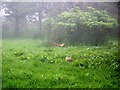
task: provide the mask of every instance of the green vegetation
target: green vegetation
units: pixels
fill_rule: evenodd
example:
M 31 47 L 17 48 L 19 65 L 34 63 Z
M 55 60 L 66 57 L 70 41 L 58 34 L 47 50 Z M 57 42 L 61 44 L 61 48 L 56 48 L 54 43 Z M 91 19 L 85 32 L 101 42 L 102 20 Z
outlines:
M 118 25 L 117 20 L 110 15 L 109 14 L 107 11 L 103 10 L 98 10 L 94 8 L 90 7 L 85 11 L 82 10 L 78 7 L 74 7 L 76 8 L 73 8 L 69 11 L 63 12 L 56 17 L 48 18 L 44 23 L 44 27 L 46 31 L 45 33 L 47 33 L 47 37 L 53 41 L 58 42 L 75 43 L 82 43 L 92 45 L 97 45 L 95 46 L 105 43 L 107 40 L 108 42 L 108 36 L 112 36 L 108 33 L 111 32 L 117 32 L 117 27 Z
M 2 40 L 0 40 L 0 90 L 2 87 Z
M 119 60 L 118 47 L 117 42 L 109 42 L 108 44 L 100 46 L 71 46 L 67 45 L 64 47 L 60 47 L 50 46 L 46 43 L 42 41 L 38 40 L 3 40 L 2 64 L 3 71 L 2 76 L 3 74 L 2 87 L 5 88 L 47 88 L 45 87 L 54 88 L 66 88 L 64 87 L 71 88 L 117 88 L 119 87 L 118 83 L 120 80 L 118 77 L 118 66 L 119 68 L 118 61 Z M 71 56 L 73 60 L 73 62 L 67 62 L 65 59 L 66 56 Z
M 2 16 L 2 39 L 4 39 L 0 41 L 0 57 L 2 58 L 0 68 L 2 67 L 0 75 L 0 82 L 2 78 L 2 84 L 3 88 L 64 88 L 72 88 L 120 88 L 119 82 L 120 80 L 118 75 L 120 75 L 118 71 L 120 69 L 119 65 L 120 61 L 120 58 L 118 50 L 118 43 L 117 41 L 118 37 L 118 33 L 117 29 L 118 25 L 117 18 L 117 13 L 118 3 L 110 2 L 112 3 L 103 3 L 93 2 L 95 3 L 87 2 L 28 2 L 2 2 L 2 6 L 1 10 Z M 73 62 L 67 62 L 71 60 Z

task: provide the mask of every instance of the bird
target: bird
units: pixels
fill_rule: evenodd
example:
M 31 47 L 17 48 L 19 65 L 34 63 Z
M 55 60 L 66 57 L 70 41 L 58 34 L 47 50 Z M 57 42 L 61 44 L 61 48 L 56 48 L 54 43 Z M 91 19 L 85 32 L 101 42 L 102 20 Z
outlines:
M 59 44 L 54 42 L 50 42 L 51 45 L 62 47 L 66 44 L 65 43 Z
M 72 62 L 72 58 L 69 56 L 68 55 L 65 59 L 67 60 L 65 61 Z

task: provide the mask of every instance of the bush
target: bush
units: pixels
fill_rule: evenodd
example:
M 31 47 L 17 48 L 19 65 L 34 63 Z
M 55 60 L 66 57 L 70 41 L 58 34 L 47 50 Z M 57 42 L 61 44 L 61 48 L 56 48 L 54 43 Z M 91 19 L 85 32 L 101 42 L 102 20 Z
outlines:
M 44 31 L 48 34 L 45 34 L 49 37 L 46 37 L 54 41 L 59 42 L 67 42 L 72 43 L 70 42 L 77 43 L 77 42 L 81 43 L 93 45 L 98 45 L 103 43 L 107 41 L 107 36 L 108 32 L 113 31 L 118 25 L 117 20 L 110 16 L 107 12 L 108 11 L 102 10 L 97 10 L 94 8 L 90 7 L 89 6 L 87 11 L 84 11 L 80 10 L 77 6 L 69 11 L 64 12 L 58 15 L 57 17 L 53 18 L 47 18 L 49 19 L 45 20 L 44 25 L 46 31 Z

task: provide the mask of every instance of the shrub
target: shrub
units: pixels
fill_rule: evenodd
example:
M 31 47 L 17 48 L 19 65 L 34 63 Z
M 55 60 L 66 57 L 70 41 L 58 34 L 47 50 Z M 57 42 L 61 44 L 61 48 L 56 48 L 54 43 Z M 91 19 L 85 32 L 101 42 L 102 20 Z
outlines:
M 107 41 L 107 36 L 108 32 L 115 30 L 116 27 L 117 29 L 118 24 L 116 19 L 109 15 L 107 11 L 103 10 L 97 10 L 94 8 L 90 7 L 89 6 L 87 11 L 84 11 L 80 10 L 77 6 L 69 11 L 64 12 L 58 15 L 57 17 L 53 18 L 49 18 L 44 21 L 44 25 L 46 34 L 48 39 L 58 42 L 62 42 L 77 43 L 77 42 L 86 44 L 95 45 L 101 44 Z

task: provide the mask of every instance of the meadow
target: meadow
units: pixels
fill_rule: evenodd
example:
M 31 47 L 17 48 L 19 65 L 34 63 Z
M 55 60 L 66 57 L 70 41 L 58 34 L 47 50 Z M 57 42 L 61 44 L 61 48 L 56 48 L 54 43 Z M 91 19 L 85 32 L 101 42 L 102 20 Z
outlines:
M 74 45 L 66 45 L 62 47 L 51 46 L 44 41 L 36 40 L 29 40 L 25 39 L 27 40 L 3 40 L 2 43 L 2 88 L 118 88 L 120 87 L 119 83 L 120 79 L 118 76 L 119 75 L 118 70 L 119 65 L 118 62 L 119 58 L 118 49 L 118 43 L 115 41 L 111 41 L 108 43 L 104 45 L 98 46 L 94 46 Z M 73 61 L 68 63 L 65 59 L 66 55 L 71 57 Z

